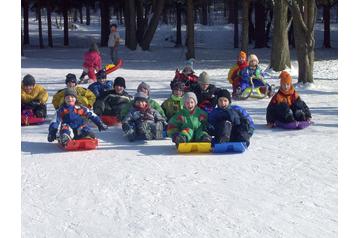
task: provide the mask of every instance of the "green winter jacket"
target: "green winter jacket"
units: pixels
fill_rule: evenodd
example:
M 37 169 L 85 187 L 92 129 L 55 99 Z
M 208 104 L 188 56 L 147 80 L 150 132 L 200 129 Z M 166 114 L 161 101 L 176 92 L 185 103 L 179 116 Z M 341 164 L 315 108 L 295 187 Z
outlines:
M 164 112 L 159 103 L 152 99 L 149 99 L 149 101 L 150 107 L 158 111 L 164 118 L 166 121 L 166 117 Z M 133 106 L 134 100 L 132 100 L 122 109 L 120 115 L 122 121 L 127 115 L 130 109 Z
M 207 119 L 208 114 L 197 106 L 191 114 L 186 108 L 185 108 L 176 113 L 173 117 L 169 120 L 167 128 L 167 135 L 174 140 L 177 135 L 181 135 L 186 137 L 188 142 L 195 141 L 199 141 L 205 135 L 209 135 L 206 131 Z
M 184 98 L 173 95 L 171 95 L 171 97 L 167 99 L 163 102 L 161 106 L 167 118 L 167 120 L 170 120 L 171 117 L 180 110 L 182 110 L 184 104 L 183 99 Z

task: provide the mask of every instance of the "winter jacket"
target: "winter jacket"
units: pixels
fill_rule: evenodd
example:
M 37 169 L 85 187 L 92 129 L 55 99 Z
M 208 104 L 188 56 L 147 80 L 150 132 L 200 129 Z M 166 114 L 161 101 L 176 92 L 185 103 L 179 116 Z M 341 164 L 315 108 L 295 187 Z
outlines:
M 187 76 L 182 73 L 181 74 L 177 68 L 173 81 L 180 81 L 184 83 L 185 85 L 184 91 L 189 91 L 192 85 L 197 83 L 198 79 L 198 76 L 193 73 L 192 73 L 188 75 Z
M 97 82 L 95 82 L 89 85 L 88 89 L 92 91 L 95 95 L 97 97 L 99 97 L 105 92 L 112 89 L 113 87 L 113 82 L 109 80 L 107 80 L 103 83 Z
M 149 99 L 149 103 L 151 108 L 154 109 L 160 113 L 162 117 L 166 118 L 165 114 L 159 103 L 154 100 L 150 98 Z M 127 114 L 133 106 L 134 101 L 131 101 L 125 106 L 121 112 L 120 116 L 122 121 L 126 116 Z
M 260 67 L 258 66 L 257 65 L 256 69 L 252 69 L 249 65 L 248 67 L 246 67 L 242 70 L 240 70 L 239 75 L 242 79 L 241 81 L 244 83 L 250 84 L 250 77 L 254 78 L 252 79 L 257 79 L 261 80 L 265 83 L 266 83 L 262 75 L 262 71 Z
M 86 118 L 89 119 L 98 126 L 98 125 L 102 123 L 99 117 L 94 113 L 86 107 L 80 105 L 70 106 L 72 105 L 63 104 L 56 112 L 56 117 L 50 124 L 49 129 L 50 133 L 55 133 L 61 124 L 66 124 L 71 128 L 76 130 L 84 127 L 87 126 L 87 122 Z
M 230 84 L 232 84 L 237 80 L 241 80 L 240 73 L 244 68 L 248 67 L 248 65 L 247 61 L 244 61 L 244 62 L 240 64 L 238 61 L 234 66 L 230 68 L 227 79 L 228 80 Z
M 114 89 L 107 91 L 103 93 L 101 97 L 97 98 L 97 99 L 94 105 L 94 110 L 96 114 L 100 116 L 103 115 L 110 115 L 117 116 L 119 120 L 120 118 L 120 114 L 122 110 L 130 101 L 132 97 L 125 91 L 119 94 L 116 93 Z
M 119 45 L 120 41 L 120 37 L 118 32 L 116 31 L 114 32 L 110 32 L 110 34 L 108 40 L 108 47 L 117 47 Z
M 46 103 L 48 99 L 48 94 L 45 88 L 42 86 L 36 83 L 33 89 L 30 94 L 26 93 L 23 86 L 21 88 L 21 102 L 22 104 L 26 104 L 31 102 L 34 101 L 38 101 L 42 104 L 46 104 Z
M 229 121 L 231 122 L 233 127 L 238 127 L 242 130 L 249 132 L 252 136 L 252 134 L 254 130 L 254 123 L 252 119 L 244 108 L 241 107 L 236 105 L 230 105 L 228 108 L 224 109 L 217 107 L 211 112 L 209 113 L 208 117 L 208 121 L 212 129 L 216 127 L 219 123 L 225 121 Z
M 211 84 L 210 83 L 208 87 L 206 90 L 202 90 L 199 84 L 194 84 L 191 91 L 194 92 L 197 97 L 198 101 L 198 106 L 203 109 L 206 107 L 213 108 L 216 106 L 217 100 L 217 94 L 221 89 Z
M 102 66 L 102 62 L 100 54 L 98 51 L 89 51 L 84 54 L 84 60 L 83 67 L 88 69 L 91 68 L 95 69 L 98 71 Z
M 193 141 L 198 141 L 205 135 L 209 135 L 206 131 L 207 123 L 207 113 L 198 107 L 195 107 L 194 111 L 190 112 L 185 108 L 184 108 L 178 112 L 169 120 L 167 128 L 167 135 L 174 140 L 177 135 L 185 136 L 188 142 Z
M 269 104 L 270 105 L 275 104 L 284 103 L 288 104 L 289 107 L 291 107 L 293 103 L 299 99 L 299 95 L 298 94 L 292 86 L 288 93 L 286 93 L 284 92 L 280 89 L 272 98 Z
M 82 105 L 91 109 L 96 99 L 96 96 L 88 89 L 78 86 L 76 86 L 75 89 L 77 93 L 77 97 L 78 103 Z M 53 98 L 52 103 L 55 109 L 58 109 L 64 102 L 64 89 L 60 90 L 53 96 Z
M 182 110 L 184 104 L 183 99 L 184 98 L 173 95 L 171 95 L 171 97 L 167 99 L 163 102 L 161 106 L 168 120 L 176 113 L 180 110 Z

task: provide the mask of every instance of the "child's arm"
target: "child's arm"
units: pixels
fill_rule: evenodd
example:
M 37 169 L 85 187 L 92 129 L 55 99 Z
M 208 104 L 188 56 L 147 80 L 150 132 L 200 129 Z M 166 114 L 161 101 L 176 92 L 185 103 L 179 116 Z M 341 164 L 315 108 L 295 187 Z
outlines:
M 48 136 L 47 138 L 48 142 L 53 142 L 56 138 L 56 134 L 58 130 L 58 128 L 61 122 L 62 122 L 61 113 L 60 109 L 56 111 L 56 116 L 51 122 L 49 126 L 49 131 Z
M 85 116 L 89 119 L 98 127 L 99 131 L 105 130 L 108 129 L 108 126 L 104 124 L 100 118 L 101 117 L 99 117 L 93 112 L 87 108 L 82 106 L 81 105 L 81 109 L 85 111 L 84 112 Z

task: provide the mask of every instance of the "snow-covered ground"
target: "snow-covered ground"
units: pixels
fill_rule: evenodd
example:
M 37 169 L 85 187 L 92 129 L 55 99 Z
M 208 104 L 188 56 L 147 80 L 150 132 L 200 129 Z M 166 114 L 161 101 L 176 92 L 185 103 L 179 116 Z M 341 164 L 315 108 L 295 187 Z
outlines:
M 48 123 L 38 126 L 25 127 L 21 128 L 22 174 L 22 237 L 261 237 L 337 237 L 337 149 L 338 115 L 337 25 L 333 25 L 332 40 L 333 49 L 322 49 L 322 24 L 316 27 L 317 38 L 316 61 L 314 67 L 315 85 L 308 88 L 296 88 L 311 109 L 315 124 L 307 129 L 298 131 L 285 131 L 278 129 L 266 129 L 265 124 L 265 113 L 269 99 L 234 102 L 246 108 L 255 121 L 256 128 L 249 150 L 242 154 L 200 154 L 180 155 L 176 152 L 174 144 L 169 140 L 130 143 L 123 138 L 120 127 L 112 127 L 104 132 L 95 131 L 100 141 L 98 150 L 85 152 L 64 152 L 54 143 L 47 143 Z M 48 110 L 51 119 L 55 111 L 51 103 L 53 93 L 64 87 L 65 75 L 70 72 L 79 76 L 81 72 L 82 56 L 91 39 L 98 39 L 99 32 L 95 25 L 88 28 L 81 26 L 80 31 L 70 31 L 70 47 L 60 47 L 62 32 L 54 32 L 58 47 L 39 50 L 36 46 L 36 23 L 31 21 L 31 46 L 25 49 L 25 55 L 22 59 L 22 76 L 30 72 L 49 91 Z M 138 84 L 143 80 L 151 85 L 153 98 L 161 102 L 170 95 L 169 82 L 173 77 L 175 68 L 184 66 L 185 50 L 181 48 L 173 48 L 171 43 L 163 39 L 175 34 L 175 28 L 161 25 L 156 35 L 150 52 L 131 51 L 121 46 L 119 55 L 124 61 L 124 67 L 109 76 L 110 80 L 120 75 L 126 79 L 127 89 L 133 95 Z M 238 50 L 232 48 L 233 31 L 231 25 L 205 27 L 196 25 L 196 61 L 194 65 L 196 72 L 207 71 L 217 86 L 230 89 L 226 78 L 229 67 L 234 63 Z M 250 53 L 257 54 L 264 69 L 269 64 L 270 49 L 250 49 Z M 109 63 L 109 49 L 101 48 L 104 61 Z M 292 50 L 293 66 L 298 69 L 294 50 Z M 270 81 L 279 85 L 277 76 Z M 122 26 L 119 34 L 125 35 Z

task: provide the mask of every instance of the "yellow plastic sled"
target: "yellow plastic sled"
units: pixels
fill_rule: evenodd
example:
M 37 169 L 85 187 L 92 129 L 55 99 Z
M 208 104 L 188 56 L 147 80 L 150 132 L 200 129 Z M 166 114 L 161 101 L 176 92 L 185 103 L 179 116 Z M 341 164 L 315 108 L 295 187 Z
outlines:
M 191 143 L 180 143 L 178 147 L 178 152 L 181 153 L 187 153 L 194 152 L 203 153 L 207 153 L 211 151 L 211 143 L 207 142 L 195 142 Z

